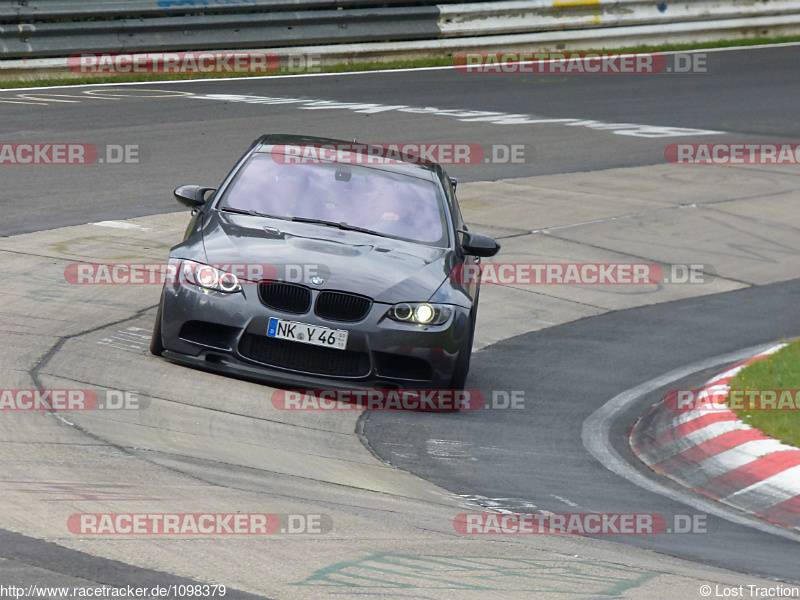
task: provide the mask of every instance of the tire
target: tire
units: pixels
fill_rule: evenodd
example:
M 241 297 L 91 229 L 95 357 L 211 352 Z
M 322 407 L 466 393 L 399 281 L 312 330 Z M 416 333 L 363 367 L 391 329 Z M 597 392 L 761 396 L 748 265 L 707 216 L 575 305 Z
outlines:
M 163 295 L 159 303 L 156 315 L 155 322 L 150 344 L 150 353 L 156 356 L 162 356 L 164 349 L 161 329 L 162 319 Z

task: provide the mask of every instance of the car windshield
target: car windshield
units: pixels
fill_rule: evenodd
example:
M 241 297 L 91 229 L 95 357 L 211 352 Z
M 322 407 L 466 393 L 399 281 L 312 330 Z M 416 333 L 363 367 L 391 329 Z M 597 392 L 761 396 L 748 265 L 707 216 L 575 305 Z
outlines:
M 288 219 L 312 219 L 366 229 L 382 235 L 428 244 L 445 245 L 447 241 L 443 203 L 437 187 L 433 181 L 364 166 L 338 163 L 288 164 L 267 153 L 254 153 L 238 172 L 217 207 L 268 215 Z

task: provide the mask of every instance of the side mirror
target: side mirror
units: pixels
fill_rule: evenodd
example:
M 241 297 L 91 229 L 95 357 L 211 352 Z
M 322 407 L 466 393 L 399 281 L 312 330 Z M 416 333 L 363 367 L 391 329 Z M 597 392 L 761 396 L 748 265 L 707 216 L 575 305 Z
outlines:
M 501 248 L 500 244 L 493 238 L 482 234 L 463 231 L 459 231 L 464 237 L 461 246 L 465 254 L 480 257 L 490 257 L 495 255 Z
M 456 190 L 457 188 L 458 180 L 454 177 L 450 177 L 448 178 L 453 188 L 453 190 Z
M 210 191 L 215 191 L 215 189 L 196 185 L 185 185 L 177 188 L 174 192 L 175 199 L 180 203 L 192 209 L 201 209 L 206 203 L 206 194 Z

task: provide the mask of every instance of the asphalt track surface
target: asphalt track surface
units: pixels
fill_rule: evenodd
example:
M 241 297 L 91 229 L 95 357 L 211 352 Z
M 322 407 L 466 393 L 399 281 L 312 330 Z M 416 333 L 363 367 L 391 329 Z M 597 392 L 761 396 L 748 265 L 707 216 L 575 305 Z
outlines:
M 0 142 L 64 142 L 139 146 L 139 165 L 94 164 L 80 168 L 57 166 L 3 178 L 0 201 L 4 211 L 0 235 L 16 234 L 103 219 L 124 218 L 177 210 L 168 191 L 189 180 L 214 186 L 258 134 L 266 132 L 305 132 L 326 137 L 393 142 L 443 141 L 526 146 L 524 164 L 456 165 L 450 174 L 466 181 L 488 181 L 504 178 L 664 163 L 665 139 L 626 136 L 556 123 L 527 127 L 389 112 L 363 115 L 347 109 L 298 111 L 294 104 L 270 105 L 268 119 L 262 105 L 192 99 L 187 96 L 159 96 L 158 89 L 173 93 L 249 95 L 276 98 L 299 98 L 501 112 L 555 119 L 594 120 L 609 124 L 632 123 L 730 132 L 725 141 L 791 141 L 800 135 L 800 117 L 796 108 L 798 86 L 796 46 L 770 49 L 707 53 L 707 72 L 686 74 L 594 75 L 464 74 L 451 69 L 295 78 L 274 78 L 188 83 L 29 92 L 0 91 Z
M 555 513 L 608 512 L 646 512 L 668 516 L 702 514 L 693 508 L 644 490 L 604 468 L 580 443 L 582 426 L 591 413 L 616 395 L 667 372 L 720 355 L 798 335 L 800 310 L 795 300 L 800 292 L 800 282 L 796 281 L 610 313 L 530 333 L 492 345 L 475 356 L 467 387 L 480 390 L 489 399 L 493 389 L 525 390 L 526 410 L 465 410 L 456 415 L 381 411 L 365 413 L 365 432 L 373 448 L 384 459 L 459 494 L 480 497 L 482 504 L 515 512 L 547 511 Z M 797 582 L 798 543 L 709 515 L 707 533 L 642 536 L 605 536 L 637 546 L 750 574 L 758 574 Z M 696 389 L 715 372 L 724 371 L 725 362 L 715 369 L 702 369 L 633 402 L 611 428 L 611 441 L 615 449 L 647 476 L 661 480 L 640 464 L 629 448 L 626 435 L 635 421 L 669 389 Z M 662 483 L 669 489 L 679 489 L 663 477 Z M 429 452 L 432 442 L 440 451 Z
M 150 90 L 326 100 L 503 112 L 550 119 L 569 118 L 722 131 L 720 141 L 793 141 L 800 137 L 798 47 L 709 54 L 709 73 L 684 75 L 595 76 L 465 75 L 448 70 L 314 77 L 125 86 L 126 96 L 78 98 L 85 90 L 0 91 L 0 142 L 74 142 L 139 146 L 142 159 L 139 165 L 97 165 L 27 170 L 4 167 L 0 200 L 3 211 L 0 236 L 96 221 L 175 211 L 169 190 L 182 183 L 215 184 L 259 132 L 304 132 L 331 137 L 395 141 L 441 140 L 527 146 L 531 151 L 525 164 L 460 166 L 450 169 L 452 175 L 472 181 L 663 163 L 664 145 L 673 140 L 633 137 L 554 123 L 531 128 L 485 122 L 467 122 L 440 116 L 413 119 L 401 112 L 357 113 L 348 109 L 298 111 L 295 105 L 271 106 L 268 119 L 259 104 L 205 100 L 183 95 L 158 96 Z M 604 468 L 581 444 L 581 425 L 590 414 L 614 395 L 673 369 L 712 357 L 799 334 L 798 281 L 792 281 L 719 295 L 611 313 L 510 339 L 481 351 L 475 358 L 468 386 L 477 389 L 525 390 L 529 403 L 525 411 L 484 411 L 455 414 L 370 413 L 364 417 L 364 433 L 371 447 L 384 459 L 457 493 L 500 499 L 497 504 L 511 510 L 536 508 L 556 512 L 655 512 L 667 515 L 693 513 L 691 507 L 637 487 Z M 709 534 L 618 538 L 622 542 L 747 573 L 797 581 L 798 543 L 712 516 Z M 615 448 L 635 464 L 623 435 L 638 416 L 661 395 L 655 391 L 628 408 L 611 433 Z M 450 443 L 435 460 L 419 451 L 434 439 Z M 695 373 L 672 387 L 697 385 L 708 371 Z M 451 459 L 468 450 L 477 460 L 465 465 Z

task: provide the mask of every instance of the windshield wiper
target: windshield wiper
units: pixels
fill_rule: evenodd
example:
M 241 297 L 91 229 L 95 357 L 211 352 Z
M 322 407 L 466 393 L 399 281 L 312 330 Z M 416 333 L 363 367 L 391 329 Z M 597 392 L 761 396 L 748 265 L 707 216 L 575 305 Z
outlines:
M 286 217 L 279 216 L 262 213 L 254 210 L 250 210 L 242 209 L 231 207 L 226 206 L 219 209 L 224 212 L 254 216 L 273 219 L 288 220 Z
M 318 219 L 302 217 L 292 217 L 290 221 L 321 225 L 326 226 L 336 227 L 342 230 L 353 231 L 375 235 L 383 237 L 389 237 L 387 235 L 377 231 L 352 225 L 345 222 L 336 222 Z

